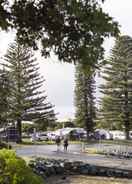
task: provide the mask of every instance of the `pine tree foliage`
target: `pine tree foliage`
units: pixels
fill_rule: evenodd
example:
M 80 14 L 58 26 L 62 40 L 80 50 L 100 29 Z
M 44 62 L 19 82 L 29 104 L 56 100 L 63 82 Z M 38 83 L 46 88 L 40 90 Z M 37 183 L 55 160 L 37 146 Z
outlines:
M 5 69 L 0 69 L 0 126 L 4 126 L 2 125 L 8 122 L 9 122 L 10 118 L 10 106 L 8 102 L 9 102 L 10 88 L 11 85 L 9 79 L 9 73 L 4 70 Z
M 40 119 L 45 121 L 46 120 L 51 121 L 55 119 L 55 115 L 53 110 L 53 106 L 48 102 L 47 101 L 47 96 L 43 94 L 45 93 L 40 88 L 42 87 L 42 83 L 44 82 L 43 78 L 40 76 L 39 72 L 39 68 L 35 58 L 34 57 L 32 51 L 28 48 L 21 45 L 16 41 L 9 48 L 6 55 L 5 56 L 5 63 L 4 65 L 5 69 L 9 72 L 10 78 L 12 85 L 10 89 L 10 101 L 11 117 L 14 121 L 18 121 L 17 122 L 20 138 L 21 140 L 21 121 L 24 120 L 32 120 L 36 121 L 40 120 Z
M 78 125 L 85 128 L 87 132 L 87 134 L 88 136 L 91 131 L 92 133 L 95 125 L 94 118 L 95 120 L 95 96 L 94 98 L 95 86 L 94 73 L 92 72 L 85 72 L 81 65 L 77 65 L 76 67 L 75 80 L 75 106 L 76 110 L 75 113 L 76 121 L 77 125 Z
M 126 136 L 127 140 L 129 137 L 129 131 L 132 127 L 132 110 L 131 112 L 132 106 L 132 38 L 128 36 L 122 36 L 117 39 L 114 47 L 112 50 L 111 55 L 107 62 L 106 66 L 103 72 L 103 78 L 104 78 L 106 82 L 107 83 L 101 86 L 101 90 L 104 95 L 102 99 L 102 114 L 106 124 L 109 122 L 109 127 L 114 128 L 125 128 Z

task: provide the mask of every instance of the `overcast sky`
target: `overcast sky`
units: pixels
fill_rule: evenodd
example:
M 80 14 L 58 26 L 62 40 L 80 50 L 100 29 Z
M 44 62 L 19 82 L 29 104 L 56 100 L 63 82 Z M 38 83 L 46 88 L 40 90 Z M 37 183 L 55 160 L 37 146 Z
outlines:
M 64 119 L 73 118 L 74 116 L 74 67 L 72 64 L 68 64 L 60 63 L 55 56 L 47 60 L 46 61 L 43 57 L 42 59 L 38 53 L 36 54 L 37 58 L 40 64 L 40 71 L 46 80 L 44 85 L 49 101 L 55 105 L 55 111 L 59 113 L 58 116 L 59 119 Z M 121 33 L 127 35 L 132 36 L 132 27 L 131 23 L 132 17 L 132 0 L 106 0 L 106 1 L 103 6 L 104 10 L 110 14 L 117 21 L 118 21 L 121 27 Z M 2 32 L 0 34 L 0 55 L 2 55 L 6 50 L 8 44 L 13 41 L 13 34 L 10 33 L 6 34 Z M 107 54 L 112 45 L 113 42 L 109 38 L 104 44 L 105 49 L 107 50 Z

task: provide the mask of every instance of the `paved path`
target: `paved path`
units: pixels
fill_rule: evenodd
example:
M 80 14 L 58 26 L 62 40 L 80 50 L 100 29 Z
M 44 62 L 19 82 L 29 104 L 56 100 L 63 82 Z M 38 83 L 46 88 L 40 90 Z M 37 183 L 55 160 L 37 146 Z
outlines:
M 86 162 L 91 164 L 103 166 L 117 168 L 127 169 L 132 170 L 132 160 L 122 159 L 113 158 L 109 158 L 103 155 L 97 155 L 82 153 L 81 150 L 81 145 L 70 145 L 69 148 L 68 152 L 66 153 L 61 149 L 60 153 L 56 151 L 56 145 L 33 145 L 31 146 L 26 146 L 16 147 L 16 153 L 20 156 L 26 156 L 30 157 L 35 156 L 47 157 L 61 159 L 66 159 L 80 161 Z

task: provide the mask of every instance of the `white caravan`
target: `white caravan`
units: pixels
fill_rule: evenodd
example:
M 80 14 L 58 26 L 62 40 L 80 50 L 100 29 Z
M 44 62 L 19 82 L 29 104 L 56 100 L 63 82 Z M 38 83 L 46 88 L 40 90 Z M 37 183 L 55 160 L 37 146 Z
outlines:
M 113 140 L 125 140 L 125 133 L 123 131 L 117 130 L 114 130 L 110 131 L 110 132 L 112 136 Z

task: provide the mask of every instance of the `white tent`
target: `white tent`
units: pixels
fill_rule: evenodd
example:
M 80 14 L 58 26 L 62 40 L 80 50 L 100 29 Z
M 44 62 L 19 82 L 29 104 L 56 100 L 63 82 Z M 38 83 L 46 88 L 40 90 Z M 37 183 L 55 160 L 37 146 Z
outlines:
M 95 131 L 95 135 L 99 138 L 110 139 L 111 139 L 111 134 L 108 130 L 102 129 L 96 129 Z M 98 136 L 99 136 L 100 137 L 98 137 Z

